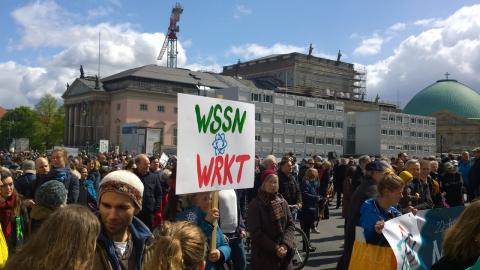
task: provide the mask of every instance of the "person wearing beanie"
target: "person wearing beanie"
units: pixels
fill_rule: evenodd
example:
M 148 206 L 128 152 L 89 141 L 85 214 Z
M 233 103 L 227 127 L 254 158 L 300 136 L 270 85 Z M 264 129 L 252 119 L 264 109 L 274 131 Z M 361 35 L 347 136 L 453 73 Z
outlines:
M 403 181 L 405 185 L 408 185 L 410 181 L 414 180 L 413 179 L 413 175 L 410 172 L 406 171 L 402 171 L 399 175 L 399 176 Z
M 35 203 L 30 214 L 31 218 L 31 233 L 35 232 L 46 219 L 57 209 L 65 205 L 67 201 L 67 196 L 68 192 L 65 187 L 61 182 L 55 180 L 51 180 L 46 182 L 39 187 L 37 192 L 35 196 Z
M 279 177 L 272 171 L 265 176 L 259 188 L 256 198 L 251 201 L 248 207 L 247 218 L 248 222 L 247 225 L 251 238 L 251 269 L 293 269 L 292 262 L 294 254 L 293 248 L 295 247 L 294 238 L 294 222 L 287 202 L 279 192 Z
M 35 162 L 31 160 L 26 160 L 21 164 L 21 168 L 23 172 L 23 173 L 14 183 L 16 191 L 24 197 L 27 198 L 32 198 L 33 196 L 33 186 L 36 180 L 36 177 Z
M 97 248 L 95 261 L 93 269 L 109 269 L 120 270 L 133 269 L 138 270 L 142 269 L 143 257 L 146 248 L 150 246 L 152 242 L 152 235 L 148 227 L 139 219 L 134 216 L 141 211 L 142 207 L 144 188 L 142 181 L 132 172 L 125 170 L 117 170 L 106 175 L 100 183 L 98 196 L 99 210 L 99 216 L 102 227 L 100 234 L 97 241 Z

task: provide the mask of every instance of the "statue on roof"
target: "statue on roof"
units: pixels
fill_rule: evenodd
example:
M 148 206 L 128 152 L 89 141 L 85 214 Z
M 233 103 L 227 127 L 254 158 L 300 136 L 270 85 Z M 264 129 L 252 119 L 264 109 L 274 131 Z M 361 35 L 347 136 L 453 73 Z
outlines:
M 312 45 L 312 43 L 310 43 L 308 56 L 312 56 L 313 49 L 314 49 Z
M 378 93 L 375 98 L 375 103 L 378 104 L 380 98 Z
M 97 75 L 95 77 L 95 89 L 99 89 L 99 79 Z
M 83 69 L 83 65 L 80 65 L 80 78 L 83 78 L 81 79 L 85 78 L 84 70 Z

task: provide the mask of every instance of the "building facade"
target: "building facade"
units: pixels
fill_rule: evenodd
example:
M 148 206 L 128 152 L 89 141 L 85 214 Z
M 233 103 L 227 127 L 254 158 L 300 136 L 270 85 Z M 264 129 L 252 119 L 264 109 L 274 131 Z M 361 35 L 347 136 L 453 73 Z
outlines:
M 432 117 L 413 115 L 401 113 L 381 111 L 373 111 L 371 112 L 361 112 L 355 113 L 355 152 L 357 155 L 368 154 L 391 157 L 396 157 L 399 152 L 405 152 L 411 156 L 422 157 L 436 155 L 436 118 Z
M 227 99 L 248 102 L 255 104 L 255 116 L 256 124 L 255 129 L 256 153 L 263 157 L 269 154 L 273 154 L 278 157 L 289 152 L 294 152 L 299 158 L 317 154 L 326 156 L 330 152 L 334 152 L 338 155 L 343 155 L 344 123 L 344 103 L 338 101 L 279 93 L 269 90 L 236 87 L 216 90 L 217 95 Z

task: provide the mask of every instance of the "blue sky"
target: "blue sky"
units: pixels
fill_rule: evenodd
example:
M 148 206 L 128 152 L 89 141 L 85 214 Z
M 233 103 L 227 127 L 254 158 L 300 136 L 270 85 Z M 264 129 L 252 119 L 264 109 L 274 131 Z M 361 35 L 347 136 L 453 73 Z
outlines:
M 317 56 L 334 57 L 340 48 L 345 61 L 367 66 L 368 93 L 371 98 L 379 94 L 381 99 L 405 105 L 415 93 L 439 79 L 448 71 L 454 77 L 476 89 L 480 89 L 480 8 L 477 1 L 420 1 L 416 0 L 392 1 L 376 0 L 368 1 L 211 1 L 188 0 L 180 3 L 185 7 L 181 17 L 179 38 L 180 44 L 179 65 L 190 69 L 219 71 L 223 65 L 235 63 L 237 59 L 246 60 L 274 53 L 287 53 L 293 51 L 305 51 L 312 42 Z M 163 64 L 155 59 L 163 40 L 171 10 L 176 1 L 139 1 L 113 0 L 55 1 L 51 0 L 29 1 L 3 0 L 0 10 L 0 106 L 9 108 L 20 105 L 33 105 L 43 93 L 51 93 L 58 97 L 63 93 L 65 84 L 72 81 L 77 75 L 78 65 L 83 64 L 88 72 L 94 73 L 96 69 L 98 31 L 102 33 L 102 75 L 108 75 L 129 68 L 152 63 Z M 18 94 L 14 99 L 11 95 L 12 90 Z

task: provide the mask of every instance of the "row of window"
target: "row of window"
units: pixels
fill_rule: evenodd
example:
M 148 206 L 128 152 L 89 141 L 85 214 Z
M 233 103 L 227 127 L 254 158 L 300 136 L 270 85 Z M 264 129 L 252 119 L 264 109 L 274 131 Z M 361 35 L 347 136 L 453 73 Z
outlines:
M 333 145 L 342 146 L 343 144 L 343 139 L 340 139 L 328 137 L 326 138 L 322 137 L 306 136 L 305 138 L 301 137 L 302 138 L 295 138 L 295 143 L 303 144 L 304 143 L 308 144 L 325 145 Z M 260 142 L 271 142 L 271 137 L 263 137 L 259 135 L 255 135 L 255 141 Z M 286 138 L 283 142 L 281 138 L 274 138 L 274 142 L 279 143 L 294 143 L 294 140 L 291 138 Z
M 382 129 L 381 131 L 381 135 L 398 136 L 410 137 L 425 138 L 429 138 L 433 139 L 436 137 L 435 133 L 424 132 L 418 131 L 408 131 L 396 130 L 392 130 Z
M 149 111 L 148 104 L 140 104 L 139 106 L 139 110 L 142 111 Z M 165 112 L 165 106 L 163 105 L 158 105 L 157 108 L 157 112 Z M 173 108 L 174 113 L 176 113 L 178 112 L 178 108 L 176 107 Z M 121 104 L 117 104 L 117 110 L 120 110 L 121 108 Z
M 430 146 L 420 145 L 388 145 L 382 144 L 381 147 L 382 150 L 393 150 L 412 151 L 420 151 L 429 152 L 431 148 Z
M 301 107 L 316 107 L 317 109 L 324 110 L 332 111 L 343 112 L 343 107 L 338 107 L 336 108 L 335 104 L 328 103 L 326 104 L 320 104 L 322 103 L 315 104 L 310 102 L 306 102 L 306 100 L 286 100 L 285 104 L 287 105 L 291 105 L 292 106 L 296 104 L 296 106 Z M 273 95 L 262 94 L 256 93 L 251 93 L 250 101 L 254 102 L 258 102 L 273 103 Z
M 303 119 L 285 118 L 285 124 L 298 125 L 323 127 L 332 128 L 343 128 L 343 122 L 341 121 L 318 120 L 312 119 Z M 258 121 L 262 121 L 263 117 L 261 113 L 255 113 L 255 120 Z M 276 120 L 275 123 L 279 123 Z
M 405 116 L 406 117 L 395 115 L 388 115 L 382 114 L 381 116 L 381 120 L 384 121 L 388 121 L 394 123 L 408 123 L 422 125 L 427 125 L 435 126 L 436 122 L 432 120 L 420 118 L 411 117 Z

